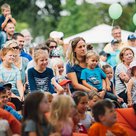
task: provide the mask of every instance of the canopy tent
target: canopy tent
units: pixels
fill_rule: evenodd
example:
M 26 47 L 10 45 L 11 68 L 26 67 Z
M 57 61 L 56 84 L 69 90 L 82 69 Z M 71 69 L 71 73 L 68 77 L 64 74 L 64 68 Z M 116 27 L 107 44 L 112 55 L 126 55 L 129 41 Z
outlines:
M 103 24 L 96 26 L 91 29 L 80 33 L 69 37 L 64 39 L 64 42 L 67 43 L 72 39 L 76 37 L 83 37 L 86 41 L 88 43 L 106 43 L 111 42 L 111 41 L 113 38 L 111 34 L 112 26 L 106 24 Z M 129 35 L 133 33 L 134 32 L 125 31 L 127 30 L 122 30 L 122 39 L 123 41 L 127 41 L 128 34 Z

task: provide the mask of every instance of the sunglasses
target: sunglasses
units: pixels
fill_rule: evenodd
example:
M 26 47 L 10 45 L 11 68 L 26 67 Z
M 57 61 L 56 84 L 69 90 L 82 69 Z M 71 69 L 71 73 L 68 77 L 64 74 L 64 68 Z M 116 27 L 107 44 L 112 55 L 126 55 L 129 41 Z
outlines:
M 19 49 L 19 46 L 15 46 L 17 47 L 11 47 L 14 49 Z
M 49 48 L 51 49 L 56 48 L 58 47 L 56 46 L 50 46 Z

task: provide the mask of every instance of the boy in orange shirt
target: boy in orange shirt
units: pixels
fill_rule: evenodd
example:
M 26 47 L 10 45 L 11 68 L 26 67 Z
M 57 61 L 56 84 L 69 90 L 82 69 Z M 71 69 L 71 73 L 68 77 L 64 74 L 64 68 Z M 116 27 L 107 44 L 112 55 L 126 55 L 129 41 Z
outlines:
M 114 107 L 114 106 L 111 101 L 107 100 L 102 100 L 98 102 L 94 105 L 92 110 L 94 118 L 96 122 L 91 126 L 88 132 L 88 136 L 128 136 L 127 132 L 119 125 L 115 122 L 117 121 L 116 114 Z

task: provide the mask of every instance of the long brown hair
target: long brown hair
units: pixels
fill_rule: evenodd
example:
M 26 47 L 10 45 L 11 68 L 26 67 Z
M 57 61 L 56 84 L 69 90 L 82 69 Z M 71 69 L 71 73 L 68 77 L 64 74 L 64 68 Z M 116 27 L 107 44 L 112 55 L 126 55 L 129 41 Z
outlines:
M 79 41 L 81 41 L 81 40 L 85 42 L 85 40 L 81 37 L 77 37 L 73 39 L 70 41 L 70 49 L 68 55 L 68 59 L 71 65 L 78 64 L 79 63 L 77 59 L 76 54 L 74 51 Z
M 33 120 L 36 124 L 36 132 L 38 136 L 43 136 L 43 130 L 41 126 L 44 122 L 45 125 L 48 125 L 48 122 L 44 115 L 43 114 L 43 118 L 41 119 L 39 111 L 39 105 L 42 100 L 45 96 L 44 93 L 43 93 L 39 91 L 36 91 L 38 92 L 34 92 L 29 94 L 28 95 L 25 100 L 24 103 L 23 115 L 24 119 L 23 119 L 24 121 L 22 131 L 22 136 L 26 136 L 25 135 L 24 129 L 27 121 L 29 120 Z

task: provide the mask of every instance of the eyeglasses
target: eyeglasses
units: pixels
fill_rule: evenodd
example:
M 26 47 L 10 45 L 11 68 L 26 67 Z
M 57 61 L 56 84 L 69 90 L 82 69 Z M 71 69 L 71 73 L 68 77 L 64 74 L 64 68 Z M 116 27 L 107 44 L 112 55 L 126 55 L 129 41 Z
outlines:
M 11 47 L 14 49 L 19 49 L 19 46 L 15 46 L 17 47 Z
M 51 49 L 56 48 L 58 47 L 56 46 L 50 46 L 49 48 Z

